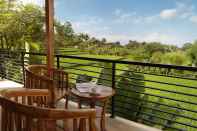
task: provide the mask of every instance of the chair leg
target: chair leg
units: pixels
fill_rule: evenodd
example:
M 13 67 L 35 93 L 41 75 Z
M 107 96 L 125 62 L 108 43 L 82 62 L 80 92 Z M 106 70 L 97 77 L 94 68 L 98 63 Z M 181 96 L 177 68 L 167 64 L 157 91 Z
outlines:
M 106 120 L 105 116 L 106 117 L 105 115 L 107 106 L 107 102 L 109 101 L 104 101 L 103 106 L 102 112 L 101 115 L 100 125 L 101 131 L 106 131 L 105 120 Z
M 46 125 L 46 129 L 45 127 L 46 131 L 56 131 L 56 121 L 54 120 L 47 120 Z
M 63 123 L 64 127 L 64 131 L 69 131 L 69 120 L 63 120 L 64 125 Z
M 65 109 L 68 109 L 68 101 L 69 97 L 67 95 L 65 98 Z
M 80 99 L 78 102 L 78 108 L 81 109 L 82 108 L 82 104 Z

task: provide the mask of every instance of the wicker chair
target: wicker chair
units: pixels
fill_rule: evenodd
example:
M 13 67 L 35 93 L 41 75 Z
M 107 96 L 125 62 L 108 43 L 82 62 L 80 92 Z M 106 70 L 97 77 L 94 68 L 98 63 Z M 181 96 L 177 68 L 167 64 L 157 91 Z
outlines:
M 45 104 L 46 101 L 47 103 L 47 99 L 50 95 L 48 91 L 46 90 L 41 90 L 21 89 L 19 90 L 8 90 L 3 93 L 3 96 L 0 96 L 1 116 L 1 131 L 49 131 L 47 130 L 54 131 L 96 131 L 95 122 L 95 120 L 96 114 L 94 109 L 83 109 L 71 110 L 61 109 L 63 110 L 58 109 L 42 107 L 37 107 Z M 59 125 L 57 122 L 57 120 L 62 122 L 63 124 Z M 25 103 L 26 104 L 21 104 L 21 103 Z
M 51 107 L 55 107 L 55 105 L 60 99 L 65 98 L 66 101 L 65 106 L 67 109 L 68 103 L 69 88 L 68 73 L 65 72 L 61 70 L 55 69 L 51 69 L 51 71 L 50 78 L 47 71 L 47 67 L 44 65 L 30 65 L 25 68 L 25 88 L 36 89 L 49 89 L 49 90 L 51 94 L 51 100 L 50 105 Z

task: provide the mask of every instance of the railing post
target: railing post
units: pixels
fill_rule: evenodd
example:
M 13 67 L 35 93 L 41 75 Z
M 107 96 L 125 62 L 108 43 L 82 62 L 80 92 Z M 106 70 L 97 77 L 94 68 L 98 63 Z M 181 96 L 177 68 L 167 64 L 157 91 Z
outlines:
M 58 70 L 60 67 L 60 58 L 57 54 L 56 56 L 57 62 L 56 60 L 57 63 L 56 64 Z
M 21 63 L 23 74 L 23 82 L 25 85 L 25 70 L 24 66 L 25 66 L 24 62 L 24 58 L 25 54 L 22 50 L 21 55 Z
M 117 88 L 115 87 L 116 81 L 115 79 L 116 75 L 116 64 L 114 61 L 112 64 L 112 87 L 113 89 Z M 114 118 L 115 116 L 115 96 L 112 96 L 111 103 L 111 118 Z
M 8 52 L 5 51 L 0 52 L 3 54 L 0 55 L 0 59 L 3 61 L 0 61 L 1 62 L 0 65 L 0 75 L 2 79 L 7 79 L 6 70 L 7 70 L 5 64 L 4 60 L 5 61 L 6 61 L 5 58 L 5 54 Z

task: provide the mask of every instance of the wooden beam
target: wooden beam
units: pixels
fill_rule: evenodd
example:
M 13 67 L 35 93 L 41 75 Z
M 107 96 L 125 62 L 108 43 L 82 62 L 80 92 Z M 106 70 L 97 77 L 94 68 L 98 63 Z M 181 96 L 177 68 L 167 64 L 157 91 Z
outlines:
M 54 0 L 45 0 L 45 18 L 46 24 L 45 22 L 46 28 L 46 41 L 47 57 L 47 64 L 49 75 L 50 73 L 50 69 L 53 68 L 54 64 Z

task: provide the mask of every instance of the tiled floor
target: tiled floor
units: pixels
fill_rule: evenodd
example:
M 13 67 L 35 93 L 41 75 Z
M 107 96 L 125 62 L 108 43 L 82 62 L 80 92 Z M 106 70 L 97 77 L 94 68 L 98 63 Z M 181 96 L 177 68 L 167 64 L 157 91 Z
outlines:
M 105 131 L 161 131 L 161 130 L 151 127 L 138 123 L 128 120 L 118 117 L 117 117 L 113 119 L 109 117 L 111 115 L 107 115 L 106 120 L 106 128 L 107 130 Z M 77 104 L 73 102 L 70 101 L 69 104 L 69 109 L 75 109 L 77 108 Z M 64 101 L 62 100 L 58 105 L 59 108 L 63 108 L 64 106 Z M 96 124 L 99 129 L 99 120 L 97 120 Z
M 159 131 L 161 130 L 157 129 L 141 124 L 127 120 L 118 117 L 114 119 L 108 118 L 107 119 L 107 124 L 106 122 L 107 127 L 107 131 Z
M 0 78 L 0 90 L 3 89 L 15 88 L 19 88 L 23 87 L 23 85 L 12 81 L 6 80 L 7 79 L 1 80 Z
M 107 131 L 159 131 L 161 130 L 157 129 L 134 122 L 117 117 L 114 119 L 113 119 L 109 117 L 106 118 L 106 123 Z M 0 80 L 0 91 L 5 89 L 14 88 L 20 88 L 24 86 L 22 85 L 12 81 L 6 80 Z M 72 102 L 69 103 L 69 108 L 76 108 L 76 103 Z M 97 121 L 97 125 L 99 125 L 99 121 Z M 62 101 L 59 106 L 61 107 L 62 103 L 61 105 Z

